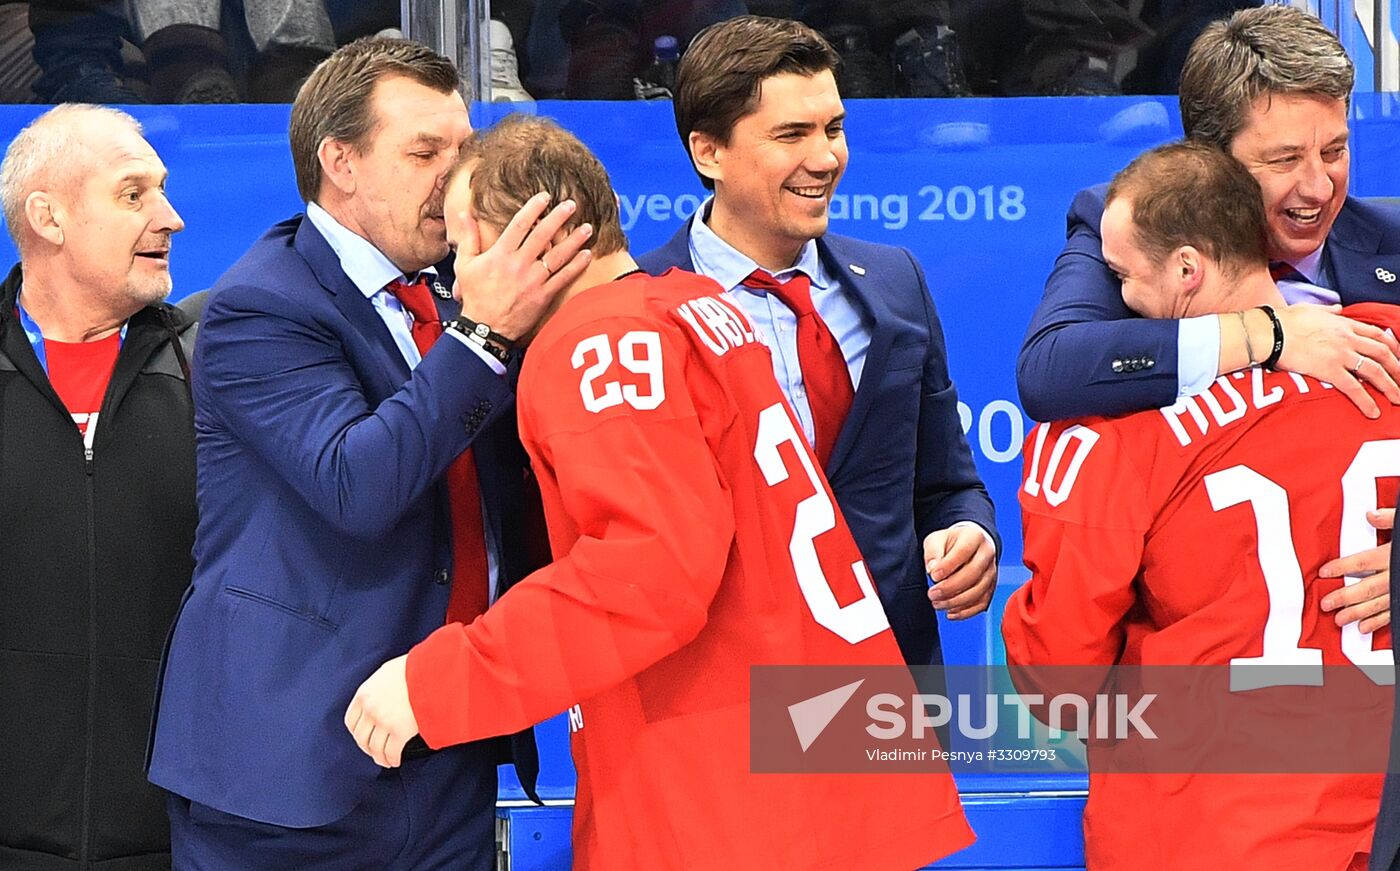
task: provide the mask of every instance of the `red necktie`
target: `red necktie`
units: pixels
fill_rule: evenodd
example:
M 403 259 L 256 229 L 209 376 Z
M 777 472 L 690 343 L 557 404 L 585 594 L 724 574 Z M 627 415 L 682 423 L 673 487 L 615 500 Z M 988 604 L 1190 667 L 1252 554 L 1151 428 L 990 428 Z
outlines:
M 799 363 L 813 420 L 815 435 L 814 451 L 823 466 L 827 464 L 853 399 L 853 388 L 849 370 L 837 341 L 815 309 L 811 299 L 810 282 L 807 276 L 799 272 L 787 281 L 781 283 L 766 271 L 756 270 L 743 282 L 745 286 L 764 290 L 777 296 L 795 315 L 797 323 L 796 340 Z
M 1270 264 L 1270 272 L 1271 276 L 1276 283 L 1284 280 L 1307 283 L 1312 283 L 1291 264 L 1285 261 L 1272 261 Z
M 446 617 L 447 622 L 469 623 L 487 609 L 489 595 L 489 575 L 484 524 L 482 516 L 477 473 L 472 451 L 469 447 L 447 469 L 446 476 L 452 519 L 453 576 Z M 443 330 L 426 278 L 422 274 L 411 284 L 396 279 L 386 287 L 413 317 L 411 331 L 414 342 L 421 355 L 426 355 Z

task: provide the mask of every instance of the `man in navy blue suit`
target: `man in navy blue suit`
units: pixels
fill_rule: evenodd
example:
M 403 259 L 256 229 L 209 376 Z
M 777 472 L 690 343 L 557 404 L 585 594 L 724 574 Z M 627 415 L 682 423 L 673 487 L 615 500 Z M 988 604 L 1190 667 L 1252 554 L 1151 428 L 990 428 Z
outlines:
M 549 247 L 574 208 L 563 202 L 538 223 L 548 204 L 538 195 L 515 218 L 517 246 L 494 246 L 457 275 L 458 306 L 434 266 L 449 255 L 442 214 L 442 180 L 471 128 L 453 63 L 428 49 L 402 40 L 368 39 L 346 46 L 321 65 L 302 88 L 291 112 L 290 141 L 305 214 L 274 226 L 218 281 L 207 311 L 194 362 L 199 521 L 194 579 L 168 644 L 148 775 L 169 792 L 174 866 L 184 869 L 487 869 L 494 866 L 495 765 L 509 758 L 510 742 L 481 742 L 425 753 L 390 772 L 361 755 L 341 719 L 356 687 L 379 663 L 405 652 L 448 619 L 468 621 L 528 568 L 521 532 L 526 508 L 523 452 L 515 433 L 512 340 L 527 334 L 553 297 L 588 265 L 586 225 Z M 360 738 L 383 744 L 367 723 Z M 523 736 L 516 751 L 534 751 Z
M 979 478 L 960 424 L 955 389 L 949 375 L 942 329 L 919 266 L 908 251 L 827 233 L 828 206 L 847 162 L 843 108 L 833 74 L 838 56 L 819 34 L 798 22 L 747 15 L 714 25 L 695 38 L 679 66 L 675 104 L 678 130 L 701 180 L 715 194 L 669 243 L 637 259 L 652 274 L 676 266 L 715 278 L 764 335 L 772 354 L 775 375 L 825 468 L 837 501 L 868 564 L 904 656 L 910 664 L 941 663 L 934 608 L 957 620 L 985 611 L 995 590 L 997 544 L 993 506 Z
M 1179 320 L 1138 318 L 1122 302 L 1119 279 L 1104 263 L 1099 232 L 1104 186 L 1079 192 L 1068 214 L 1068 243 L 1057 260 L 1029 328 L 1018 362 L 1018 384 L 1023 407 L 1036 420 L 1055 420 L 1088 415 L 1113 415 L 1168 405 L 1205 389 L 1218 375 L 1263 363 L 1329 381 L 1374 419 L 1380 412 L 1360 383 L 1367 380 L 1393 402 L 1400 402 L 1395 340 L 1376 329 L 1339 316 L 1332 303 L 1400 302 L 1400 211 L 1349 197 L 1348 105 L 1355 71 L 1341 44 L 1317 19 L 1292 7 L 1266 6 L 1243 10 L 1209 26 L 1193 44 L 1182 73 L 1179 99 L 1186 136 L 1227 150 L 1260 181 L 1269 225 L 1271 268 L 1290 306 L 1278 309 L 1276 321 L 1259 309 Z M 1372 573 L 1367 579 L 1332 593 L 1322 604 L 1343 623 L 1359 621 L 1364 633 L 1389 623 L 1389 544 L 1326 564 L 1324 577 Z M 1372 519 L 1389 529 L 1391 511 Z

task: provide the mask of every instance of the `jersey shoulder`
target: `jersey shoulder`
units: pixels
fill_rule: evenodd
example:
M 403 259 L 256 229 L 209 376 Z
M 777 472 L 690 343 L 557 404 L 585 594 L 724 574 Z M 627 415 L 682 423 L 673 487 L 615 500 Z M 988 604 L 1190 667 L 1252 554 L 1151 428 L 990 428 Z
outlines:
M 1329 386 L 1297 374 L 1250 369 L 1222 376 L 1201 393 L 1181 398 L 1171 405 L 1114 417 L 1092 417 L 1039 425 L 1027 439 L 1025 466 L 1028 485 L 1047 472 L 1073 470 L 1098 486 L 1089 489 L 1129 488 L 1137 501 L 1152 502 L 1174 488 L 1179 480 L 1202 461 L 1213 461 L 1261 425 L 1267 425 L 1270 433 L 1287 433 L 1302 418 L 1298 415 L 1277 413 L 1305 403 L 1342 399 Z M 1080 460 L 1074 467 L 1056 463 L 1065 453 Z M 1094 498 L 1121 501 L 1122 494 L 1097 493 Z M 1030 491 L 1023 489 L 1022 502 Z
M 587 289 L 566 300 L 540 331 L 533 344 L 545 348 L 563 336 L 585 327 L 598 326 L 600 332 L 613 332 L 615 327 L 635 328 L 638 323 L 650 323 L 660 328 L 675 324 L 674 311 L 692 299 L 704 296 L 722 296 L 724 290 L 712 279 L 674 268 L 656 277 L 638 272 Z
M 1341 314 L 1352 319 L 1373 325 L 1383 330 L 1387 330 L 1396 335 L 1400 335 L 1400 306 L 1391 304 L 1371 302 L 1348 305 L 1342 310 Z
M 1144 530 L 1150 525 L 1160 481 L 1177 474 L 1186 461 L 1173 456 L 1159 410 L 1150 410 L 1114 417 L 1097 416 L 1038 424 L 1028 437 L 1023 450 L 1023 480 L 1019 498 L 1025 515 L 1045 515 L 1061 522 L 1110 529 Z

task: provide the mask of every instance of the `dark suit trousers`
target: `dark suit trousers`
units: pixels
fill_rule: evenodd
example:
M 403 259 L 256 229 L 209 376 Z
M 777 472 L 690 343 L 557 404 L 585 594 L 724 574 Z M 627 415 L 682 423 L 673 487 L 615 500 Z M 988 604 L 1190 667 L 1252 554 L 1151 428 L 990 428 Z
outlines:
M 282 827 L 231 815 L 177 796 L 169 797 L 173 867 L 182 871 L 380 871 L 458 871 L 490 871 L 495 867 L 494 816 L 497 754 L 487 742 L 451 748 L 423 758 L 406 760 L 400 769 L 383 770 L 353 811 L 329 825 L 303 829 Z

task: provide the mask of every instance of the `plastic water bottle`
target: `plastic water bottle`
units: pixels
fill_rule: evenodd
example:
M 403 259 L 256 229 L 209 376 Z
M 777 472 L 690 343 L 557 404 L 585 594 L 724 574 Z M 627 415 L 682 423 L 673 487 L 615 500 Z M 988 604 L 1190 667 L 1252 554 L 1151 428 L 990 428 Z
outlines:
M 638 100 L 673 100 L 676 78 L 676 71 L 680 55 L 678 40 L 671 35 L 661 35 L 654 40 L 654 60 L 640 78 L 634 79 L 634 87 Z

